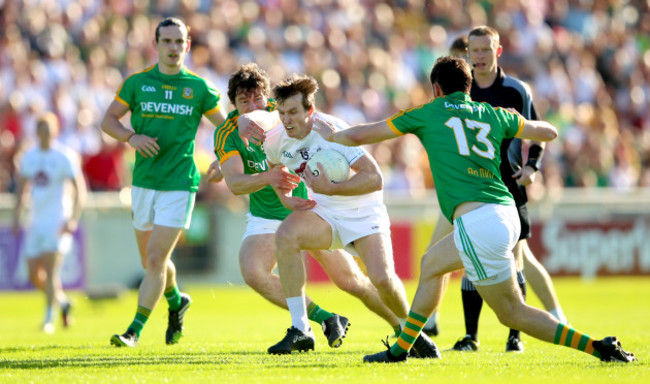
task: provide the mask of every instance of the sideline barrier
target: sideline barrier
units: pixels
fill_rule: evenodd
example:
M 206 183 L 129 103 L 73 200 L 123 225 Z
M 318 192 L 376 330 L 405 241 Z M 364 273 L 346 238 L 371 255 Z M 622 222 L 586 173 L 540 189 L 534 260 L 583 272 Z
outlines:
M 586 190 L 566 189 L 560 195 L 529 204 L 533 235 L 530 241 L 531 249 L 552 275 L 578 275 L 587 278 L 603 275 L 650 275 L 650 189 L 644 188 L 622 193 L 609 189 Z M 82 218 L 81 231 L 77 236 L 80 247 L 76 261 L 82 270 L 74 275 L 75 282 L 67 282 L 68 286 L 91 288 L 120 285 L 127 287 L 136 287 L 143 275 L 131 224 L 130 208 L 122 193 L 92 193 Z M 184 283 L 229 284 L 243 284 L 238 264 L 238 250 L 245 227 L 245 212 L 239 210 L 233 211 L 224 206 L 198 202 L 200 213 L 192 223 L 192 227 L 173 255 Z M 390 194 L 385 197 L 391 219 L 396 270 L 401 277 L 406 279 L 418 277 L 420 257 L 426 249 L 439 213 L 435 193 L 418 198 Z M 0 275 L 5 281 L 17 266 L 12 252 L 17 252 L 9 231 L 13 206 L 13 195 L 0 193 L 0 238 Z M 308 258 L 308 277 L 310 281 L 321 281 L 329 279 L 318 264 Z M 5 284 L 0 289 L 15 289 Z

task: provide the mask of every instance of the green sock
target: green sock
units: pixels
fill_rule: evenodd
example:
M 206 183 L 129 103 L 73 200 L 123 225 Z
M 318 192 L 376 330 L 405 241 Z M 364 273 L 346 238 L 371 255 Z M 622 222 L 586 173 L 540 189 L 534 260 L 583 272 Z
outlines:
M 397 325 L 393 326 L 394 332 L 396 337 L 399 337 L 401 333 L 401 327 L 398 323 Z
M 308 317 L 311 320 L 320 324 L 327 319 L 333 316 L 333 314 L 321 308 L 316 304 L 312 301 L 307 307 Z
M 128 329 L 133 330 L 137 335 L 139 339 L 141 332 L 151 313 L 151 310 L 139 305 L 134 319 Z
M 181 300 L 180 291 L 177 285 L 173 285 L 175 286 L 170 287 L 165 290 L 164 295 L 168 303 L 170 310 L 175 311 L 179 309 L 181 305 Z
M 394 356 L 399 356 L 410 350 L 416 339 L 419 335 L 427 320 L 427 318 L 410 311 L 404 328 L 399 336 L 397 341 L 390 349 L 390 353 Z

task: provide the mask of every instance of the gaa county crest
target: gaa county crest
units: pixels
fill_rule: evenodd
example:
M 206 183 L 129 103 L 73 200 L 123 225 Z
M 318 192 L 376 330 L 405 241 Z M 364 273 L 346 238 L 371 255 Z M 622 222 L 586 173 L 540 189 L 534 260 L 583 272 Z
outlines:
M 190 99 L 194 98 L 193 97 L 193 91 L 191 88 L 187 88 L 187 87 L 183 89 L 183 98 Z

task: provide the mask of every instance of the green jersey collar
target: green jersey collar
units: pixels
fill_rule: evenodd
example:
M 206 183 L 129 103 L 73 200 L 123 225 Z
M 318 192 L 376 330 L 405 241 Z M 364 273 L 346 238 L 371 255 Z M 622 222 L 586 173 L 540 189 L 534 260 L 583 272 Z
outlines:
M 471 101 L 471 98 L 469 94 L 462 92 L 458 91 L 453 93 L 449 95 L 446 95 L 445 98 L 450 99 L 456 101 Z
M 159 63 L 155 64 L 155 70 L 159 76 L 167 78 L 172 78 L 185 74 L 187 70 L 185 65 L 182 66 L 179 72 L 179 73 L 171 75 L 162 73 L 159 68 Z

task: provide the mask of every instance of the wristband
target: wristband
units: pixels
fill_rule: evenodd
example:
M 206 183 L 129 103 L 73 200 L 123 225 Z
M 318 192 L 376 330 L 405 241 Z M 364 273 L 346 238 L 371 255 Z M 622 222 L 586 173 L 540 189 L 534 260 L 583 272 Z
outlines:
M 539 170 L 539 163 L 538 165 L 539 160 L 536 158 L 529 158 L 525 165 L 530 167 L 537 171 Z
M 125 142 L 130 144 L 129 142 L 132 137 L 137 133 L 134 132 L 132 133 L 128 136 L 128 137 Z
M 528 154 L 528 158 L 531 159 L 536 159 L 536 161 L 541 158 L 541 156 L 543 152 L 543 147 L 538 144 L 532 144 L 529 149 Z

